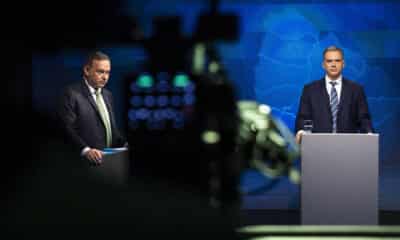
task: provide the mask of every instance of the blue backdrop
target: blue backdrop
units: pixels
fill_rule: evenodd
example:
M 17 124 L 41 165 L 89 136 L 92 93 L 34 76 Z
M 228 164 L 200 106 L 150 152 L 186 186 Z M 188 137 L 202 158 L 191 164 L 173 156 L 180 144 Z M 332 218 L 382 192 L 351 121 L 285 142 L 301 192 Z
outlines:
M 400 142 L 396 140 L 400 134 L 400 84 L 397 73 L 400 66 L 400 3 L 393 1 L 255 1 L 221 1 L 220 11 L 225 12 L 235 12 L 240 18 L 240 40 L 234 43 L 219 43 L 218 49 L 229 77 L 235 86 L 238 99 L 253 99 L 271 106 L 275 116 L 283 120 L 290 129 L 294 129 L 294 121 L 300 95 L 304 84 L 323 77 L 321 65 L 323 49 L 330 45 L 336 45 L 344 49 L 346 65 L 344 72 L 344 76 L 362 84 L 366 92 L 375 127 L 380 136 L 380 208 L 387 210 L 400 210 L 400 193 L 397 189 L 400 184 L 399 171 Z M 43 88 L 60 90 L 63 85 L 75 80 L 79 80 L 84 51 L 75 49 L 66 49 L 55 54 L 45 54 L 35 53 L 32 57 L 32 70 L 34 107 L 40 110 L 49 111 L 54 107 L 52 99 L 57 95 L 59 91 L 50 91 Z M 243 174 L 241 189 L 246 192 L 258 189 L 254 194 L 244 195 L 243 208 L 298 208 L 298 187 L 292 184 L 285 178 L 274 180 L 264 178 L 256 172 L 248 171 Z M 207 9 L 207 5 L 199 1 L 162 1 L 150 0 L 145 2 L 141 1 L 125 1 L 120 11 L 120 15 L 131 15 L 137 17 L 145 35 L 151 36 L 151 19 L 157 15 L 180 15 L 183 20 L 182 30 L 186 36 L 192 35 L 197 15 Z M 123 95 L 123 76 L 134 69 L 146 58 L 143 49 L 133 46 L 121 45 L 101 46 L 113 58 L 113 69 L 109 87 L 113 90 L 119 110 L 118 120 L 122 126 L 126 116 L 123 116 L 124 99 L 117 97 Z

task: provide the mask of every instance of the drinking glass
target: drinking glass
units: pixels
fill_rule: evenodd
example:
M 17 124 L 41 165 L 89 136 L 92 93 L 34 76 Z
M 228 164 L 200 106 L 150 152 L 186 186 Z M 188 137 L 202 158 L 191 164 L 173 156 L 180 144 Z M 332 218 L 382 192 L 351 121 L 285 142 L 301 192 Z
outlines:
M 311 133 L 313 129 L 313 121 L 311 120 L 304 120 L 303 125 L 303 130 L 308 133 Z

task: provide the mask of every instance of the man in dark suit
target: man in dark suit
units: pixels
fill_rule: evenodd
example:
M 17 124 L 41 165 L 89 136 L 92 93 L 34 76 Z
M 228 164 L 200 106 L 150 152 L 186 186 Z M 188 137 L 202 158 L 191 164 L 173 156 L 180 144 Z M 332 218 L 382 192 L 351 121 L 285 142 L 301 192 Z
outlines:
M 362 86 L 343 77 L 342 72 L 345 64 L 343 50 L 334 46 L 325 49 L 323 53 L 323 59 L 322 66 L 325 70 L 326 74 L 324 78 L 310 83 L 305 86 L 303 90 L 295 123 L 296 139 L 300 144 L 302 134 L 305 132 L 303 128 L 305 120 L 311 120 L 313 124 L 312 131 L 318 133 L 369 133 L 373 132 L 371 118 L 365 94 Z
M 61 104 L 58 113 L 67 136 L 75 148 L 80 151 L 80 154 L 88 159 L 91 164 L 97 165 L 101 164 L 103 154 L 101 150 L 107 147 L 121 147 L 126 145 L 124 138 L 120 133 L 117 127 L 113 110 L 112 95 L 110 91 L 104 88 L 108 81 L 111 69 L 111 62 L 109 57 L 103 53 L 98 51 L 89 55 L 87 60 L 83 67 L 83 77 L 82 81 L 69 86 L 65 90 L 61 100 Z

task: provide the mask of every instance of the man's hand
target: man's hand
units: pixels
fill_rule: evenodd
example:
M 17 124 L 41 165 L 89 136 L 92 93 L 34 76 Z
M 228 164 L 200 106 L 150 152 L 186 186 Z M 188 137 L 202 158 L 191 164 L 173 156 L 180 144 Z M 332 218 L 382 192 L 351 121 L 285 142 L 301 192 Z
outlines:
M 297 144 L 301 144 L 302 136 L 305 132 L 304 130 L 299 130 L 296 134 L 296 142 Z
M 93 165 L 101 165 L 102 161 L 103 154 L 100 150 L 92 148 L 85 153 L 85 157 L 88 159 L 90 164 Z

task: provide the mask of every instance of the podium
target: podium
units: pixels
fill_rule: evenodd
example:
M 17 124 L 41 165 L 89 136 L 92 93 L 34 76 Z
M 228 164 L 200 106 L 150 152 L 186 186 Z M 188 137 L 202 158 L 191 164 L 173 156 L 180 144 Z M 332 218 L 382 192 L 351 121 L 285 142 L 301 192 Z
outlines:
M 129 172 L 129 154 L 127 148 L 108 148 L 103 150 L 103 161 L 101 165 L 97 166 L 91 166 L 89 170 L 94 178 L 98 180 L 108 184 L 119 185 L 123 185 L 128 182 Z
M 301 151 L 301 220 L 303 225 L 378 225 L 378 193 L 379 157 L 379 134 L 333 134 L 307 133 L 302 136 Z

